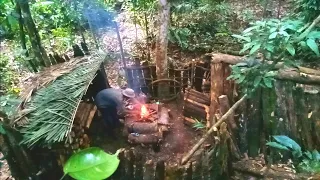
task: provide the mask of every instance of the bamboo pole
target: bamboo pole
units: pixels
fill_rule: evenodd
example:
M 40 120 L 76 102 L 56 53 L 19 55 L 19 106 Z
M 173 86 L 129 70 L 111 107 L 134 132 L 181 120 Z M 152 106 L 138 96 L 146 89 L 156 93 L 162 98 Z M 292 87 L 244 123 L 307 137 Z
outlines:
M 235 111 L 244 100 L 246 99 L 247 95 L 245 94 L 242 98 L 235 103 L 222 117 L 213 125 L 203 137 L 199 140 L 197 144 L 195 144 L 191 150 L 182 158 L 181 165 L 183 165 L 190 160 L 190 159 L 193 155 L 205 141 L 215 130 L 220 124 L 226 120 L 227 120 L 230 115 L 234 114 Z

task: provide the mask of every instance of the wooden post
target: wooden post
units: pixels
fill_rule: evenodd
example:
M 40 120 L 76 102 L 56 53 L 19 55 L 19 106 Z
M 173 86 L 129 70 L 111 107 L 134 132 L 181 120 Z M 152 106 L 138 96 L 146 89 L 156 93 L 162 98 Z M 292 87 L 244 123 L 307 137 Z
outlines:
M 211 97 L 209 119 L 211 125 L 215 123 L 216 122 L 215 117 L 215 113 L 216 115 L 219 106 L 218 102 L 218 98 L 223 92 L 223 77 L 224 79 L 223 72 L 223 68 L 222 63 L 213 63 L 211 66 L 211 84 L 210 93 Z
M 233 115 L 231 115 L 227 118 L 226 122 L 227 122 L 230 135 L 231 139 L 229 141 L 230 149 L 232 154 L 235 159 L 240 159 L 240 151 L 237 143 L 238 135 L 238 131 L 237 133 L 238 127 L 234 119 L 234 112 Z M 220 110 L 221 114 L 225 114 L 230 108 L 229 102 L 227 96 L 225 95 L 221 95 L 223 96 L 219 96 L 219 98 Z

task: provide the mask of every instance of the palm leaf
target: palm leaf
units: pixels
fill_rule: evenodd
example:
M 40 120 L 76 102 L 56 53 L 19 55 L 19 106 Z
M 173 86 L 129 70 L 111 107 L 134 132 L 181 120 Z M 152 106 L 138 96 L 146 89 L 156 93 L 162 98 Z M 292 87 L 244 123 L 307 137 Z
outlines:
M 27 109 L 34 109 L 31 113 L 27 114 L 28 122 L 24 126 L 20 128 L 20 131 L 23 135 L 23 139 L 21 143 L 31 147 L 35 145 L 49 145 L 64 141 L 69 134 L 71 130 L 76 111 L 83 95 L 85 94 L 87 89 L 101 65 L 103 58 L 99 56 L 98 59 L 93 57 L 91 61 L 82 62 L 74 69 L 67 74 L 64 74 L 57 78 L 53 82 L 49 82 L 48 86 L 37 91 L 35 95 L 32 97 L 30 102 L 26 104 Z

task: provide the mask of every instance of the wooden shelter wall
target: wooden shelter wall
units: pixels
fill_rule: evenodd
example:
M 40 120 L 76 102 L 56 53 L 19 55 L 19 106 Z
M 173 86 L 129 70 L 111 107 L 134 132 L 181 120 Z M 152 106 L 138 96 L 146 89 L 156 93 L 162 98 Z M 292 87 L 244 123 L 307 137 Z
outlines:
M 145 159 L 143 155 L 138 153 L 133 149 L 126 149 L 125 151 L 119 154 L 120 163 L 118 168 L 114 174 L 108 179 L 113 180 L 126 179 L 139 180 L 143 179 L 158 180 L 172 180 L 181 179 L 186 180 L 197 179 L 201 180 L 214 179 L 217 177 L 220 172 L 211 165 L 215 164 L 208 160 L 211 159 L 207 154 L 203 152 L 199 154 L 190 162 L 183 166 L 182 166 L 177 163 L 168 163 L 164 160 L 159 160 L 156 162 L 151 160 Z
M 248 153 L 248 155 L 253 157 L 258 155 L 260 153 L 266 153 L 267 151 L 266 144 L 267 140 L 271 140 L 271 135 L 286 135 L 299 143 L 304 148 L 308 150 L 320 149 L 320 121 L 318 117 L 320 116 L 320 106 L 319 102 L 320 98 L 320 93 L 306 93 L 303 87 L 308 85 L 300 85 L 292 81 L 276 80 L 273 89 L 262 88 L 258 89 L 246 102 L 238 111 L 236 117 L 239 130 L 236 135 L 237 139 L 237 143 L 243 153 Z M 212 77 L 214 80 L 211 85 L 211 101 L 210 108 L 213 111 L 210 119 L 214 119 L 214 114 L 216 114 L 219 106 L 219 102 L 218 97 L 225 94 L 228 95 L 229 100 L 231 103 L 239 97 L 240 92 L 235 93 L 234 82 L 226 81 L 226 78 L 230 72 L 230 66 L 224 63 L 214 63 L 211 68 Z M 320 86 L 309 85 L 311 87 L 317 88 L 319 91 Z

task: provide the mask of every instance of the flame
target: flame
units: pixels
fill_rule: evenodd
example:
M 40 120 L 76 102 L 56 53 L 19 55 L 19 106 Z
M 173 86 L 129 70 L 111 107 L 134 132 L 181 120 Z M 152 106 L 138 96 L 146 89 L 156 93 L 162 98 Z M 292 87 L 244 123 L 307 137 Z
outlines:
M 149 113 L 145 105 L 143 105 L 141 106 L 141 110 L 140 114 L 141 118 L 143 118 L 149 116 Z

